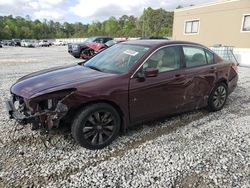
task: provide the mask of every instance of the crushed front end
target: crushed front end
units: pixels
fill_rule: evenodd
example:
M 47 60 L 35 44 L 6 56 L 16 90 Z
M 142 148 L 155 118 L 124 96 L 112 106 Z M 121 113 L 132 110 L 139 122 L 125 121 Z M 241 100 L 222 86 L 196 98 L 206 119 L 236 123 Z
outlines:
M 9 100 L 5 100 L 5 107 L 10 119 L 14 119 L 20 124 L 25 125 L 31 123 L 33 129 L 43 128 L 44 129 L 49 130 L 53 128 L 58 128 L 61 119 L 67 114 L 68 110 L 68 106 L 63 102 L 75 91 L 65 91 L 67 92 L 54 93 L 46 95 L 33 99 L 26 99 L 20 96 L 13 94 Z

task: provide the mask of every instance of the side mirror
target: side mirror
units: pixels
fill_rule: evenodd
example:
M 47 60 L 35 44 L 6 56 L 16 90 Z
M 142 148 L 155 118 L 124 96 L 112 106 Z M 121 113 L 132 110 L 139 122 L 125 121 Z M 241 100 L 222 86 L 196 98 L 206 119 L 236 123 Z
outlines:
M 158 76 L 158 74 L 159 70 L 156 68 L 146 68 L 144 72 L 146 78 L 147 77 L 154 77 Z

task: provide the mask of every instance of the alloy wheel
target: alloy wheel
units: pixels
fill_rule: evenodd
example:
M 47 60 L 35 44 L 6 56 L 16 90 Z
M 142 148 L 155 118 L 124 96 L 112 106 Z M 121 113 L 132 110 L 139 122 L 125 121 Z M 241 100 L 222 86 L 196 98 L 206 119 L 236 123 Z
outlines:
M 100 145 L 104 143 L 112 137 L 114 133 L 115 129 L 115 118 L 110 112 L 104 111 L 98 111 L 100 112 L 95 112 L 89 115 L 83 127 L 83 135 L 86 140 L 92 145 Z
M 215 91 L 213 97 L 213 103 L 216 108 L 221 108 L 224 104 L 226 100 L 227 96 L 227 92 L 225 87 L 221 85 L 221 86 L 218 87 Z

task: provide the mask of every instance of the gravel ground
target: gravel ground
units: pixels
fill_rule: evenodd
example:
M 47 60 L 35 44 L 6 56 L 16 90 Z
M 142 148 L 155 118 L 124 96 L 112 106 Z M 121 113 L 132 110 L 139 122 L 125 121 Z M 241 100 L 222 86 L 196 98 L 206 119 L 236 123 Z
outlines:
M 124 136 L 120 136 L 113 144 L 103 150 L 91 151 L 78 146 L 69 134 L 41 135 L 37 132 L 31 131 L 29 126 L 23 127 L 16 125 L 14 121 L 8 119 L 3 110 L 2 100 L 9 95 L 9 87 L 20 77 L 31 72 L 54 66 L 71 64 L 79 61 L 68 54 L 65 47 L 33 48 L 6 48 L 0 49 L 0 124 L 1 128 L 0 135 L 0 187 L 102 187 L 250 187 L 250 69 L 239 67 L 239 73 L 240 77 L 237 89 L 228 99 L 224 109 L 215 113 L 209 113 L 205 108 L 166 119 L 160 122 L 153 122 L 139 126 L 130 130 Z

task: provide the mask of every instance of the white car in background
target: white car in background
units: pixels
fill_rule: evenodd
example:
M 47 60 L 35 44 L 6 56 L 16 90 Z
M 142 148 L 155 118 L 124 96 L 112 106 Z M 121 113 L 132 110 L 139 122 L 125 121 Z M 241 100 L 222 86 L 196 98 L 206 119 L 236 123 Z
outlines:
M 58 46 L 62 46 L 66 45 L 66 43 L 60 40 L 59 41 L 55 41 L 54 44 L 54 45 Z
M 40 40 L 38 44 L 39 46 L 44 47 L 49 47 L 50 45 L 49 41 L 45 40 Z
M 36 47 L 38 44 L 36 40 L 23 39 L 21 42 L 21 46 L 24 47 Z

